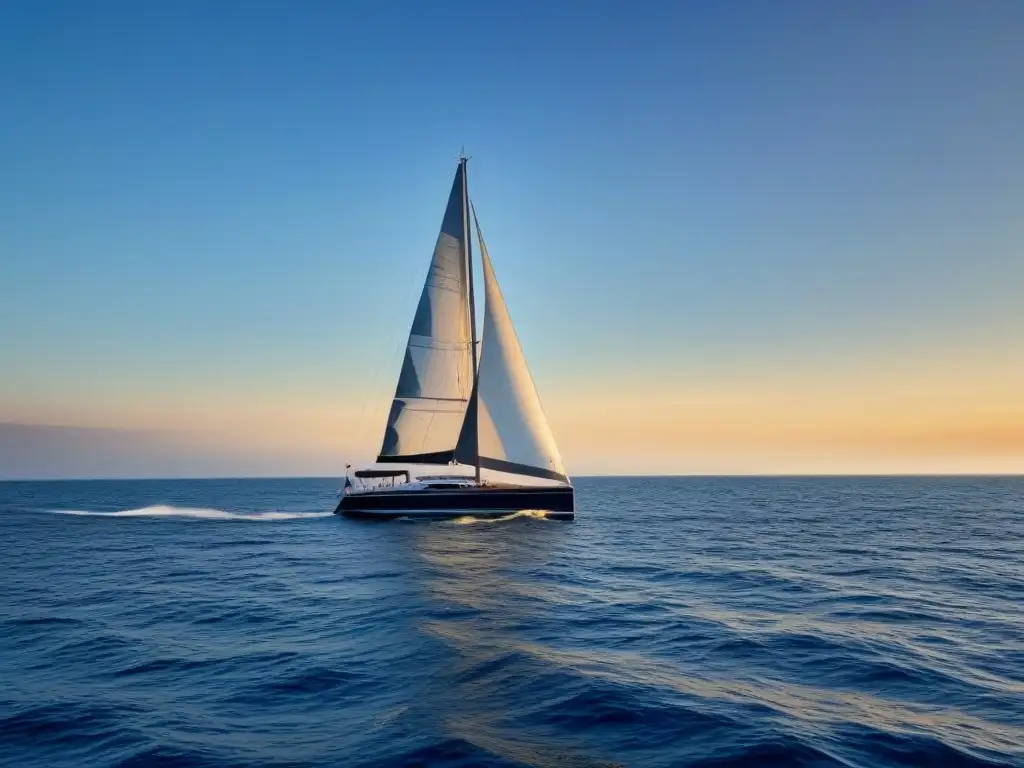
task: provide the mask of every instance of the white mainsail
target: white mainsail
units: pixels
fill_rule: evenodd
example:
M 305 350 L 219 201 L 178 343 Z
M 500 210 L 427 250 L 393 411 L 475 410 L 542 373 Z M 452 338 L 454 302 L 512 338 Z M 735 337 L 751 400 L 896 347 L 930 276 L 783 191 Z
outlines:
M 463 161 L 456 174 L 428 273 L 412 324 L 378 462 L 443 463 L 450 461 L 463 424 L 473 384 L 467 245 L 466 193 Z
M 456 455 L 459 461 L 470 459 L 474 449 L 479 466 L 492 470 L 568 482 L 561 458 L 546 418 L 491 263 L 474 209 L 473 215 L 481 254 L 485 292 L 485 307 L 483 333 L 474 399 L 470 405 Z

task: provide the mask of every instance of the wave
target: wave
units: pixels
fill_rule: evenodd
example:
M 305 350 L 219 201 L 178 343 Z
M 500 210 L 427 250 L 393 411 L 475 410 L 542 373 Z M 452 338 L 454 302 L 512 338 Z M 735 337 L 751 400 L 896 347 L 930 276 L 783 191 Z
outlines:
M 1024 621 L 1017 564 L 1024 533 L 1024 479 L 580 479 L 580 525 L 549 524 L 510 510 L 495 521 L 410 518 L 396 526 L 288 518 L 329 510 L 337 478 L 305 480 L 161 481 L 0 484 L 0 598 L 0 657 L 11 657 L 0 690 L 0 764 L 36 768 L 284 765 L 371 768 L 407 765 L 590 768 L 604 764 L 738 768 L 747 765 L 946 765 L 964 768 L 1024 767 L 1020 634 Z M 884 503 L 909 504 L 922 497 L 922 512 L 890 515 Z M 56 510 L 93 510 L 65 520 Z M 53 694 L 55 680 L 77 681 Z
M 78 510 L 48 510 L 57 514 L 81 516 L 112 517 L 173 517 L 212 520 L 277 521 L 331 517 L 332 512 L 278 512 L 274 511 L 249 513 L 233 512 L 211 508 L 200 508 L 178 507 L 167 505 L 155 505 L 136 509 L 132 509 L 109 512 Z

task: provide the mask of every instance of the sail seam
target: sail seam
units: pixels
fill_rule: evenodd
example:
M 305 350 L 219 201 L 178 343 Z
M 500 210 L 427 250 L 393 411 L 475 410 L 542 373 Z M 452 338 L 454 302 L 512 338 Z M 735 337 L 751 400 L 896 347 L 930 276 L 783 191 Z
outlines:
M 446 348 L 443 346 L 433 346 L 427 343 L 420 343 L 409 341 L 407 346 L 435 351 L 446 351 L 455 352 L 459 351 L 459 348 L 465 348 L 469 346 L 469 342 L 449 342 L 437 341 L 436 344 L 445 345 L 449 345 L 454 348 Z
M 460 294 L 461 291 L 446 287 L 442 285 L 434 283 L 429 286 L 438 290 L 446 291 L 451 293 Z
M 399 398 L 405 400 L 430 400 L 440 402 L 467 402 L 469 398 L 449 398 L 443 397 L 421 396 L 411 397 Z

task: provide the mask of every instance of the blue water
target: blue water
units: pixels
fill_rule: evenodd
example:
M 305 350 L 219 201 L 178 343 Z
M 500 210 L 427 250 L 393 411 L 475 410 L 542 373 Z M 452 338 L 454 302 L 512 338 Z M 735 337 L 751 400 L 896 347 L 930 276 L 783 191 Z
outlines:
M 559 523 L 523 516 L 498 522 L 364 523 L 330 516 L 338 480 L 269 480 L 0 483 L 0 764 L 15 766 L 437 766 L 1024 765 L 1024 478 L 784 479 L 580 479 L 577 522 Z

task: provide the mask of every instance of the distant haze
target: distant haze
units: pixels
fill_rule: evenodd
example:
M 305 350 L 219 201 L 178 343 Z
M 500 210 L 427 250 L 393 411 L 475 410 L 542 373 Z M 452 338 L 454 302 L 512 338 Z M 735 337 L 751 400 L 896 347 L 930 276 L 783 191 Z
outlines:
M 469 182 L 499 280 L 569 473 L 1024 473 L 1024 2 L 974 3 L 543 3 L 338 4 L 78 3 L 45 1 L 0 4 L 0 477 L 331 475 L 374 456 L 460 148 L 470 154 Z
M 345 472 L 338 458 L 282 449 L 277 452 L 264 453 L 241 444 L 218 441 L 215 436 L 198 432 L 187 432 L 0 424 L 0 480 L 25 479 L 195 477 L 308 476 L 337 476 Z

